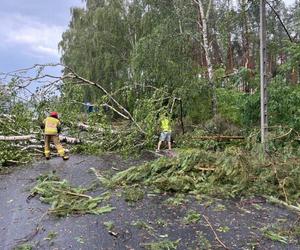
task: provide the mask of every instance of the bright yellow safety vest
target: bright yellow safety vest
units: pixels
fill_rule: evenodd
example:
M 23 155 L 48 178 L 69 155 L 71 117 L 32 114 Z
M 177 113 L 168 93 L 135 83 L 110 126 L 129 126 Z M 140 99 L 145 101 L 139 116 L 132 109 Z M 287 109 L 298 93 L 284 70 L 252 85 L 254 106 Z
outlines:
M 170 120 L 167 118 L 162 118 L 161 121 L 161 128 L 163 132 L 171 132 Z
M 58 133 L 58 126 L 60 126 L 60 121 L 58 119 L 51 117 L 47 117 L 43 122 L 45 125 L 45 135 L 57 135 Z

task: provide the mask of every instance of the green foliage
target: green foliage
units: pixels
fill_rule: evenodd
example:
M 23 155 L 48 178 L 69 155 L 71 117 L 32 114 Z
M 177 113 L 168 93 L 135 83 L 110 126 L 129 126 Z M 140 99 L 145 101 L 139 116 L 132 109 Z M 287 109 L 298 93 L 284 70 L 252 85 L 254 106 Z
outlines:
M 52 241 L 53 239 L 57 237 L 58 233 L 53 231 L 50 231 L 47 236 L 47 237 L 43 239 L 45 240 Z
M 186 200 L 185 195 L 179 193 L 177 194 L 173 197 L 171 197 L 164 201 L 164 202 L 166 205 L 177 206 L 182 205 L 187 202 L 187 198 Z
M 109 205 L 102 207 L 98 207 L 98 204 L 102 201 L 102 197 L 93 197 L 83 194 L 86 190 L 82 188 L 78 187 L 71 187 L 69 183 L 65 180 L 60 181 L 59 178 L 51 173 L 52 174 L 43 175 L 38 178 L 38 182 L 36 186 L 32 189 L 32 194 L 40 194 L 40 200 L 51 205 L 49 212 L 57 216 L 65 216 L 71 214 L 84 214 L 89 213 L 98 215 L 104 213 L 110 212 L 115 209 Z
M 212 247 L 209 241 L 204 235 L 202 232 L 197 232 L 197 246 L 199 249 L 200 250 L 205 250 L 212 249 Z
M 24 244 L 17 246 L 12 249 L 14 250 L 32 250 L 33 248 L 34 247 L 30 244 Z
M 130 202 L 137 202 L 139 200 L 143 199 L 144 195 L 144 191 L 140 188 L 137 186 L 129 186 L 125 187 L 122 193 L 122 194 L 124 197 L 125 201 Z
M 34 116 L 34 114 L 26 104 L 18 103 L 10 103 L 11 108 L 10 113 L 5 116 L 0 118 L 0 127 L 1 135 L 8 135 L 6 136 L 15 135 L 27 135 L 32 133 L 36 128 L 39 124 L 36 124 L 36 121 L 32 119 Z M 0 167 L 6 165 L 20 163 L 24 163 L 28 162 L 32 160 L 32 155 L 26 151 L 21 151 L 20 149 L 27 146 L 27 142 L 19 143 L 0 141 Z
M 135 226 L 141 229 L 146 229 L 152 231 L 154 230 L 153 227 L 149 226 L 148 223 L 145 222 L 141 220 L 137 220 L 137 221 L 131 223 L 131 225 Z
M 211 108 L 211 91 L 207 82 L 202 79 L 194 79 L 182 84 L 182 86 L 174 90 L 174 94 L 182 98 L 183 108 L 183 114 L 187 120 L 197 124 L 207 120 L 212 117 Z M 180 111 L 178 109 L 177 113 L 178 115 Z
M 147 0 L 127 1 L 118 0 L 100 1 L 91 0 L 86 2 L 85 9 L 75 8 L 71 11 L 72 16 L 68 30 L 64 32 L 62 39 L 59 45 L 62 52 L 62 62 L 83 77 L 100 84 L 130 111 L 140 117 L 138 113 L 148 115 L 139 121 L 146 130 L 146 142 L 144 146 L 152 147 L 154 142 L 153 135 L 153 124 L 156 116 L 151 113 L 158 107 L 147 102 L 152 93 L 150 89 L 156 87 L 165 91 L 169 95 L 173 95 L 181 98 L 184 106 L 184 116 L 188 122 L 196 123 L 203 122 L 211 118 L 211 87 L 208 83 L 206 72 L 206 64 L 202 50 L 202 35 L 196 23 L 199 18 L 197 8 L 185 1 L 151 1 Z M 235 124 L 248 128 L 259 124 L 259 99 L 257 94 L 251 96 L 237 91 L 237 86 L 244 85 L 255 90 L 258 86 L 258 77 L 254 69 L 258 67 L 255 59 L 258 55 L 256 33 L 258 9 L 256 5 L 249 5 L 241 1 L 234 9 L 229 2 L 219 1 L 212 6 L 208 20 L 210 42 L 212 43 L 212 58 L 214 62 L 214 81 L 218 88 L 218 106 L 220 115 Z M 62 90 L 64 104 L 57 107 L 63 115 L 63 120 L 75 120 L 76 114 L 80 106 L 80 102 L 89 101 L 95 104 L 103 104 L 103 93 L 90 86 L 84 86 L 80 88 L 70 81 L 64 83 Z M 288 47 L 288 54 L 292 59 L 285 65 L 291 64 L 284 73 L 292 69 L 298 61 L 299 45 L 284 44 L 282 30 L 278 28 L 274 15 L 270 15 L 269 27 L 275 35 L 268 37 L 270 44 L 268 49 L 272 52 L 271 59 L 282 57 L 282 47 Z M 295 21 L 299 15 L 298 11 L 294 10 L 285 16 Z M 137 138 L 132 139 L 128 137 L 129 143 L 120 143 L 122 148 L 130 148 Z M 280 110 L 280 114 L 272 122 L 277 124 L 281 115 L 285 115 L 284 110 Z M 285 6 L 276 2 L 275 7 L 285 11 Z M 275 64 L 273 71 L 277 72 L 277 62 L 270 62 L 270 67 Z M 112 144 L 104 149 L 114 148 Z M 243 40 L 239 37 L 240 30 Z M 231 73 L 236 68 L 237 72 Z
M 242 125 L 249 128 L 258 126 L 259 125 L 260 117 L 260 95 L 257 91 L 255 94 L 251 95 L 246 95 L 244 101 L 241 106 Z
M 106 180 L 105 183 L 111 186 L 130 185 L 137 183 L 149 186 L 162 191 L 171 191 L 179 193 L 206 194 L 227 197 L 231 197 L 243 195 L 271 195 L 283 199 L 287 199 L 291 202 L 297 201 L 300 196 L 300 169 L 296 162 L 290 158 L 286 158 L 285 155 L 279 155 L 270 159 L 265 159 L 257 157 L 257 152 L 254 147 L 252 151 L 246 150 L 241 147 L 234 146 L 226 148 L 224 152 L 213 152 L 201 150 L 182 150 L 177 158 L 161 158 L 137 167 L 132 167 L 116 174 L 110 180 Z
M 174 249 L 176 250 L 178 245 L 180 241 L 180 239 L 179 239 L 175 241 L 165 240 L 157 242 L 153 242 L 142 244 L 143 246 L 144 247 L 149 250 L 170 250 Z
M 218 105 L 218 109 L 220 116 L 221 116 L 235 124 L 240 125 L 242 125 L 242 111 L 241 111 L 243 100 L 247 95 L 244 93 L 233 90 L 223 88 L 219 88 L 217 91 Z
M 140 39 L 137 44 L 134 50 L 132 60 L 132 65 L 138 82 L 152 82 L 154 86 L 158 87 L 162 86 L 166 86 L 169 90 L 186 82 L 188 83 L 189 78 L 192 79 L 192 76 L 189 72 L 193 71 L 193 67 L 188 53 L 191 48 L 185 35 L 178 35 L 177 24 L 174 20 L 167 16 L 162 20 L 160 24 L 157 24 L 150 34 Z
M 287 244 L 288 242 L 288 237 L 283 236 L 278 233 L 275 232 L 271 230 L 267 229 L 263 228 L 265 229 L 262 229 L 263 235 L 267 238 L 274 241 L 278 241 L 282 243 Z
M 294 237 L 299 239 L 300 237 L 300 225 L 299 224 L 295 224 L 291 229 L 292 236 L 294 236 Z
M 72 12 L 72 19 L 70 23 L 70 29 L 63 33 L 63 39 L 59 45 L 63 53 L 62 61 L 82 76 L 93 81 L 101 81 L 104 87 L 111 90 L 111 85 L 113 82 L 114 87 L 120 87 L 120 82 L 127 80 L 127 59 L 130 52 L 130 42 L 128 38 L 128 26 L 124 19 L 126 15 L 125 10 L 120 1 L 108 1 L 107 4 L 102 4 L 92 1 L 94 4 L 89 3 L 86 10 L 75 8 Z M 84 95 L 85 99 L 94 102 L 100 95 L 88 86 L 84 90 Z
M 104 225 L 107 229 L 109 231 L 113 230 L 113 229 L 115 226 L 113 221 L 108 221 L 103 223 Z
M 161 158 L 153 162 L 147 163 L 141 166 L 137 167 L 133 167 L 121 172 L 117 174 L 111 179 L 111 183 L 115 185 L 127 183 L 129 184 L 137 182 L 142 182 L 147 185 L 153 185 L 162 190 L 169 191 L 188 191 L 194 189 L 194 182 L 195 174 L 191 171 L 194 167 L 193 162 L 194 163 L 201 159 L 201 156 L 208 164 L 209 160 L 204 156 L 208 155 L 203 151 L 197 152 L 199 153 L 193 152 L 186 156 L 182 156 L 182 158 L 178 159 Z M 190 175 L 184 173 L 192 173 Z
M 283 85 L 279 82 L 280 78 L 273 81 L 270 85 L 269 90 L 269 101 L 268 105 L 269 123 L 270 126 L 278 125 L 285 126 L 299 130 L 300 128 L 300 124 L 299 120 L 300 114 L 299 104 L 300 88 L 297 86 L 291 86 Z M 251 127 L 259 124 L 260 114 L 260 105 L 259 92 L 253 95 L 245 96 L 245 100 L 244 104 L 242 108 L 243 125 Z
M 136 227 L 140 229 L 144 229 L 150 234 L 148 235 L 155 236 L 155 231 L 153 227 L 148 224 L 148 223 L 141 220 L 138 220 L 133 222 L 132 221 L 131 225 Z
M 184 224 L 194 224 L 198 222 L 200 220 L 201 216 L 198 212 L 191 210 L 189 210 L 183 220 Z
M 15 164 L 19 162 L 20 163 L 25 163 L 31 160 L 33 158 L 28 153 L 23 151 L 17 150 L 16 149 L 14 146 L 9 143 L 5 142 L 0 142 L 0 150 L 1 148 L 0 155 L 0 169 L 2 165 L 3 166 L 6 166 L 10 164 Z
M 300 45 L 297 43 L 286 43 L 286 44 L 285 48 L 289 56 L 287 62 L 282 65 L 281 66 L 280 70 L 281 68 L 282 73 L 287 73 L 294 70 L 299 66 L 300 54 Z
M 230 231 L 230 228 L 227 226 L 222 226 L 216 229 L 216 230 L 220 232 L 226 233 L 226 232 Z

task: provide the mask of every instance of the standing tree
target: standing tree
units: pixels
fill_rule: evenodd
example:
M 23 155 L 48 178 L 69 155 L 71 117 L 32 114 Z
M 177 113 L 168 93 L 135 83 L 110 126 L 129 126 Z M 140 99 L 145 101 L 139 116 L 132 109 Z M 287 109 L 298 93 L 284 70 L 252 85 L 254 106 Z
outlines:
M 203 42 L 203 48 L 204 48 L 207 67 L 208 79 L 212 89 L 212 111 L 213 115 L 217 115 L 217 103 L 216 86 L 213 80 L 213 75 L 212 54 L 212 49 L 211 44 L 209 40 L 209 36 L 208 21 L 211 9 L 212 4 L 212 0 L 209 0 L 208 5 L 206 10 L 205 12 L 203 1 L 201 0 L 194 0 L 198 8 L 199 12 L 199 19 L 197 22 L 199 28 L 202 32 Z

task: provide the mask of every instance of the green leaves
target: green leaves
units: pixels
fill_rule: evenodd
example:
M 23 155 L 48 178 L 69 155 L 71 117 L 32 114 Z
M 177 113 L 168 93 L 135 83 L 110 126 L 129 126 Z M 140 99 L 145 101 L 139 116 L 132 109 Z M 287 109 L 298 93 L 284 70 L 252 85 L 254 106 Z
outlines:
M 99 203 L 103 200 L 101 196 L 94 198 L 85 194 L 86 190 L 82 188 L 78 187 L 78 188 L 71 187 L 69 183 L 65 180 L 60 181 L 58 177 L 50 173 L 51 174 L 40 176 L 38 179 L 38 183 L 32 190 L 32 194 L 40 194 L 40 200 L 51 205 L 49 212 L 57 216 L 65 216 L 71 214 L 85 214 L 87 213 L 99 215 L 101 214 L 110 212 L 116 208 L 107 205 L 102 207 L 98 207 Z
M 263 229 L 262 232 L 263 230 L 263 235 L 267 238 L 268 238 L 274 241 L 278 241 L 282 243 L 287 244 L 288 242 L 288 237 L 280 235 L 280 234 L 268 229 Z
M 142 246 L 149 250 L 176 250 L 178 245 L 180 241 L 180 239 L 179 239 L 175 241 L 166 240 L 154 242 L 146 243 L 142 244 Z
M 183 220 L 185 224 L 194 224 L 198 222 L 200 220 L 201 216 L 198 212 L 191 210 L 189 210 Z

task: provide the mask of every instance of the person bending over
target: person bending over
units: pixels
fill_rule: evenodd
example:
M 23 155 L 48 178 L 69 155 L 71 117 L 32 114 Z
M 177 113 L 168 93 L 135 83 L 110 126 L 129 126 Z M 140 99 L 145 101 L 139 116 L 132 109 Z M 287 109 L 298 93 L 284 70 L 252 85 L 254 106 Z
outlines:
M 49 117 L 46 118 L 41 125 L 41 128 L 44 129 L 44 139 L 45 137 L 44 153 L 47 160 L 51 159 L 50 158 L 50 142 L 52 141 L 54 144 L 57 150 L 59 155 L 64 159 L 62 160 L 68 160 L 69 158 L 70 157 L 65 154 L 65 151 L 59 140 L 59 134 L 61 131 L 61 123 L 59 119 L 58 118 L 58 113 L 56 112 L 51 112 Z

